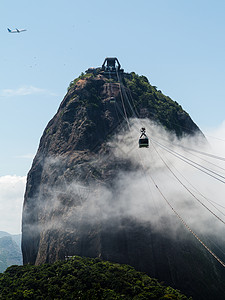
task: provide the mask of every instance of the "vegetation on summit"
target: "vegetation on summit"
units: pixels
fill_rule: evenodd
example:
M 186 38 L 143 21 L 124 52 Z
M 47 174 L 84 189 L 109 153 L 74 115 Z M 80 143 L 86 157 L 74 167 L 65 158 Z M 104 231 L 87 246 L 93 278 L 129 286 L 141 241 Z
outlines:
M 142 116 L 142 110 L 145 110 L 145 117 L 149 118 L 161 124 L 166 130 L 174 132 L 179 137 L 185 134 L 195 134 L 199 129 L 191 119 L 188 113 L 184 111 L 182 107 L 177 102 L 172 100 L 169 96 L 165 96 L 157 87 L 150 84 L 147 77 L 138 75 L 134 72 L 130 73 L 125 73 L 120 79 L 121 87 L 127 89 L 131 104 L 136 112 L 138 117 Z M 86 80 L 90 83 L 89 86 L 92 90 L 91 91 L 95 103 L 93 103 L 95 107 L 102 102 L 99 96 L 99 86 L 94 87 L 94 80 L 91 84 L 91 79 L 97 78 L 100 72 L 100 69 L 95 69 L 94 73 L 83 73 L 77 78 L 72 81 L 68 87 L 68 91 L 74 88 L 79 80 Z M 110 78 L 104 77 L 104 81 L 116 83 L 119 78 L 115 77 Z M 128 104 L 126 108 L 129 116 L 133 116 L 133 113 Z M 86 88 L 88 91 L 88 86 Z M 87 105 L 91 103 L 86 103 Z
M 47 264 L 36 266 L 32 265 L 16 266 L 11 266 L 2 274 L 0 274 L 0 298 L 3 299 L 94 299 L 171 299 L 180 299 L 184 300 L 188 298 L 173 288 L 164 286 L 157 281 L 127 265 L 122 265 L 105 261 L 99 259 L 83 258 L 77 256 L 65 261 L 59 261 L 51 265 Z
M 177 136 L 181 136 L 186 132 L 190 134 L 197 130 L 197 125 L 195 129 L 194 129 L 192 124 L 191 128 L 185 124 L 185 121 L 190 118 L 189 116 L 176 101 L 173 101 L 170 97 L 166 96 L 159 90 L 157 90 L 157 87 L 151 85 L 148 80 L 146 76 L 140 76 L 132 72 L 132 80 L 125 78 L 125 84 L 131 92 L 134 104 L 139 112 L 143 108 L 147 109 L 149 113 L 148 117 L 160 123 L 164 126 L 167 130 L 175 132 Z

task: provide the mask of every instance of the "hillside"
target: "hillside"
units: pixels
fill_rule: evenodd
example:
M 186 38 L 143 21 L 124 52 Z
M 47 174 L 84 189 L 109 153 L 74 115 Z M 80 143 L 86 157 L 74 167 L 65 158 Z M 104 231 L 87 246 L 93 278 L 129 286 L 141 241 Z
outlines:
M 9 266 L 14 265 L 21 265 L 22 263 L 22 257 L 21 248 L 14 239 L 18 240 L 18 236 L 13 236 L 9 234 L 4 232 L 0 232 L 0 273 L 4 272 Z
M 143 272 L 198 299 L 223 299 L 225 273 L 223 268 L 177 220 L 166 211 L 165 205 L 156 207 L 161 200 L 159 196 L 154 200 L 155 186 L 146 181 L 146 173 L 151 171 L 157 174 L 161 168 L 152 153 L 151 148 L 139 150 L 138 143 L 140 128 L 144 125 L 152 135 L 158 130 L 159 135 L 166 134 L 171 135 L 172 140 L 186 137 L 199 136 L 202 144 L 206 141 L 198 127 L 179 104 L 150 84 L 147 78 L 133 73 L 110 73 L 98 68 L 89 70 L 71 82 L 67 92 L 56 114 L 48 124 L 41 138 L 39 147 L 28 175 L 24 203 L 22 227 L 22 248 L 24 264 L 34 264 L 53 263 L 58 260 L 64 260 L 66 256 L 76 255 L 101 259 L 130 265 Z M 181 195 L 175 190 L 171 193 L 171 197 L 181 203 L 185 202 Z M 187 211 L 194 208 L 187 206 Z
M 21 234 L 9 234 L 9 233 L 4 231 L 0 231 L 0 238 L 7 236 L 11 236 L 12 240 L 20 247 L 21 247 Z
M 159 283 L 158 281 L 149 277 L 145 274 L 138 272 L 130 266 L 117 264 L 108 262 L 104 262 L 98 259 L 91 259 L 78 257 L 74 257 L 66 261 L 60 261 L 50 265 L 34 266 L 29 265 L 23 266 L 13 266 L 7 269 L 5 273 L 0 275 L 0 298 L 3 299 L 94 299 L 172 299 L 180 299 L 184 300 L 189 299 L 178 291 Z

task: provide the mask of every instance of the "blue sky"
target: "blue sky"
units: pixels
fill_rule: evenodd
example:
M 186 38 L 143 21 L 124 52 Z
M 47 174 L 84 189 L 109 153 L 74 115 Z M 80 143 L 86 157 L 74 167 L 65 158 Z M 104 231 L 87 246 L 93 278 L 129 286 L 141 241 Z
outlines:
M 127 73 L 132 71 L 147 76 L 150 82 L 180 104 L 190 115 L 194 121 L 204 132 L 213 128 L 219 128 L 225 119 L 225 91 L 224 87 L 225 77 L 225 41 L 224 37 L 225 25 L 225 2 L 221 0 L 214 1 L 190 0 L 119 0 L 112 1 L 104 0 L 87 1 L 65 0 L 30 1 L 1 0 L 0 5 L 0 37 L 1 41 L 0 54 L 0 103 L 1 107 L 0 130 L 1 145 L 0 152 L 0 176 L 17 176 L 20 182 L 27 175 L 44 129 L 50 119 L 54 116 L 70 82 L 88 68 L 101 66 L 106 56 L 116 56 Z M 6 28 L 26 28 L 28 31 L 18 34 L 9 34 Z

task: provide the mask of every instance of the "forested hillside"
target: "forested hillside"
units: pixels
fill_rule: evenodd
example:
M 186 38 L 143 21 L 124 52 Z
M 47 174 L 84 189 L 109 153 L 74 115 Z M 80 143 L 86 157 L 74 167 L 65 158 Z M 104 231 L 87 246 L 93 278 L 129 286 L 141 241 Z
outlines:
M 51 265 L 47 264 L 39 266 L 25 265 L 27 266 L 13 266 L 7 269 L 5 273 L 0 275 L 0 299 L 93 299 L 138 299 L 180 299 L 184 300 L 188 298 L 173 288 L 167 287 L 143 273 L 138 272 L 133 268 L 127 265 L 121 265 L 113 263 L 101 261 L 100 259 L 94 259 L 77 257 L 73 257 L 65 261 L 59 261 Z

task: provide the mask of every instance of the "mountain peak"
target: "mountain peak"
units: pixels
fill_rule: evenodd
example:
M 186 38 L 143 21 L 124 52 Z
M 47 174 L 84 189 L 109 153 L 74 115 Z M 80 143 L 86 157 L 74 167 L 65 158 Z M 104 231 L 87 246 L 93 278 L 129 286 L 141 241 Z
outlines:
M 62 102 L 56 115 L 49 123 L 45 130 L 42 140 L 47 139 L 52 152 L 75 151 L 90 150 L 99 149 L 99 146 L 107 140 L 111 133 L 121 129 L 119 127 L 123 122 L 123 127 L 128 128 L 126 118 L 147 118 L 161 125 L 168 130 L 173 132 L 179 137 L 186 134 L 194 134 L 201 131 L 200 130 L 178 103 L 171 99 L 149 83 L 148 79 L 144 76 L 139 76 L 133 72 L 131 73 L 124 73 L 122 69 L 114 68 L 110 72 L 106 66 L 101 68 L 90 69 L 71 82 L 67 93 Z M 51 141 L 47 138 L 51 136 Z
M 179 104 L 150 84 L 148 79 L 135 73 L 125 73 L 115 58 L 104 61 L 102 68 L 89 69 L 71 82 L 67 92 L 56 114 L 48 124 L 41 138 L 39 148 L 28 175 L 24 202 L 22 234 L 23 263 L 40 264 L 47 262 L 54 262 L 59 259 L 64 260 L 66 256 L 80 255 L 129 264 L 186 292 L 199 296 L 197 279 L 201 278 L 200 285 L 205 288 L 205 282 L 201 277 L 202 272 L 212 272 L 218 282 L 222 282 L 221 274 L 214 274 L 214 264 L 210 264 L 208 258 L 197 271 L 191 258 L 202 254 L 202 250 L 190 239 L 174 239 L 174 234 L 169 234 L 167 230 L 175 224 L 161 215 L 157 221 L 164 230 L 160 231 L 155 224 L 154 206 L 152 206 L 153 197 L 146 188 L 145 175 L 156 163 L 156 173 L 159 168 L 149 149 L 138 149 L 138 142 L 141 128 L 145 127 L 150 138 L 160 127 L 159 134 L 167 134 L 178 140 L 185 136 L 200 135 L 204 141 L 203 135 L 197 126 Z M 179 229 L 182 236 L 187 237 L 184 229 Z M 190 264 L 195 270 L 194 274 L 189 270 Z M 147 196 L 147 202 L 142 201 Z

